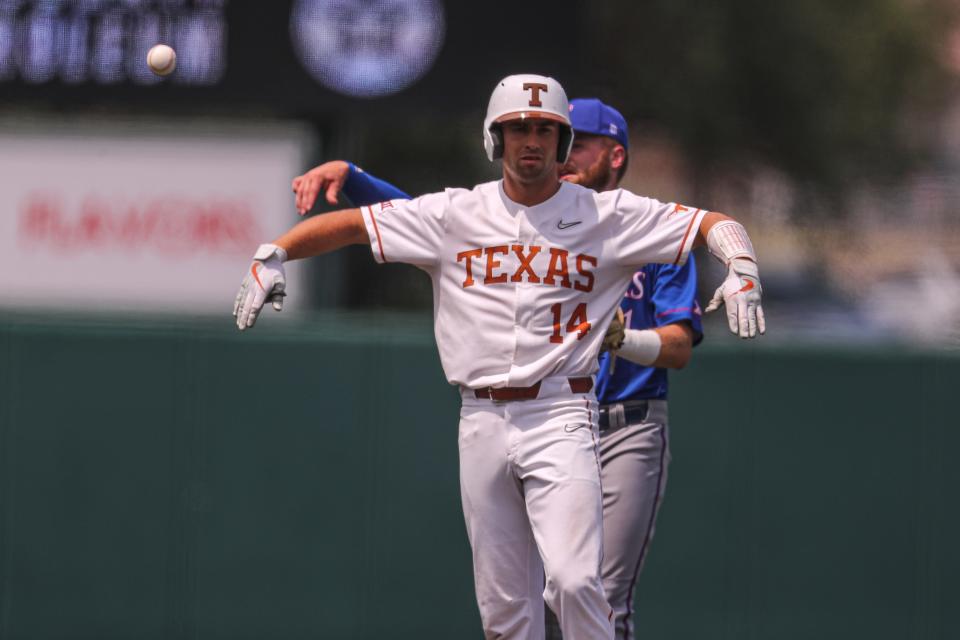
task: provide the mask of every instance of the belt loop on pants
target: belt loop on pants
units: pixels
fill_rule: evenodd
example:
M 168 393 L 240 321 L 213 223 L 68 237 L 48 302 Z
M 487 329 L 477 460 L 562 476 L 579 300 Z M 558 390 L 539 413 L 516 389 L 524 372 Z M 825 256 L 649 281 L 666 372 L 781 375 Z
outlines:
M 507 401 L 537 399 L 543 382 L 538 382 L 530 387 L 488 387 L 473 389 L 475 397 L 479 399 L 491 399 L 495 401 Z M 571 392 L 576 394 L 587 393 L 593 389 L 593 377 L 571 377 L 567 379 Z

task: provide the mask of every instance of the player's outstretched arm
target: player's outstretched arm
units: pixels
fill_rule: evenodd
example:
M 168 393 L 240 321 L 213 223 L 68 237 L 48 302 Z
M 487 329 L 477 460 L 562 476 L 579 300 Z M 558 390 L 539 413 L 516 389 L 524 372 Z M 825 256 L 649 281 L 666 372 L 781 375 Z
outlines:
M 753 338 L 765 332 L 765 321 L 761 303 L 761 288 L 756 254 L 744 227 L 731 217 L 715 212 L 705 214 L 698 231 L 695 246 L 706 245 L 712 254 L 728 267 L 728 276 L 717 290 L 705 311 L 711 312 L 725 305 L 729 329 L 742 338 Z
M 360 210 L 355 208 L 331 212 L 302 221 L 273 242 L 286 251 L 288 260 L 293 260 L 317 256 L 330 252 L 351 244 L 369 244 L 370 240 Z
M 323 164 L 294 179 L 292 183 L 298 213 L 303 216 L 312 209 L 320 192 L 324 190 L 327 203 L 336 204 L 341 191 L 354 206 L 362 206 L 393 199 L 410 199 L 410 196 L 395 186 L 368 173 L 351 163 L 336 159 Z
M 620 349 L 616 351 L 616 356 L 641 365 L 659 368 L 681 369 L 686 366 L 692 356 L 694 332 L 688 322 L 677 322 L 660 327 L 645 329 L 627 329 Z
M 348 209 L 321 215 L 299 223 L 272 243 L 261 245 L 255 254 L 253 261 L 244 278 L 234 304 L 233 314 L 241 331 L 253 326 L 263 306 L 269 301 L 275 309 L 280 312 L 285 294 L 285 274 L 283 264 L 288 260 L 306 258 L 330 252 L 350 244 L 370 243 L 360 209 Z

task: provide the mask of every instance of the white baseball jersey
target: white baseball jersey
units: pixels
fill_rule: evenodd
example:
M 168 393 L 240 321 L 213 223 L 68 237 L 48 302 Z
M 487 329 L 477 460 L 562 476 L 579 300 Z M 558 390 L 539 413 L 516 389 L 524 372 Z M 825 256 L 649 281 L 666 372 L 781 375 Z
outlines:
M 684 264 L 705 211 L 671 203 L 665 204 L 621 189 L 600 193 L 564 181 L 556 195 L 531 208 L 511 201 L 504 192 L 501 180 L 466 189 L 451 189 L 410 200 L 395 200 L 361 208 L 375 259 L 379 262 L 406 262 L 422 268 L 433 280 L 435 337 L 448 382 L 472 388 L 533 385 L 547 376 L 587 376 L 597 371 L 597 356 L 607 324 L 620 302 L 636 268 L 648 262 Z

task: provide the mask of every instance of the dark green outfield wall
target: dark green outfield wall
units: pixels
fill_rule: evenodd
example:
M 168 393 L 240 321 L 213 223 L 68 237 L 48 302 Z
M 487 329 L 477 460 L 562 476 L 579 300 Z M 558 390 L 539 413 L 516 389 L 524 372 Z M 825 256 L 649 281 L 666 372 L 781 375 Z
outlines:
M 428 326 L 388 316 L 374 318 L 329 317 L 308 328 L 275 322 L 242 336 L 227 326 L 51 320 L 23 317 L 0 319 L 0 639 L 11 640 L 69 638 L 130 639 L 341 638 L 480 639 L 468 550 L 460 509 L 456 464 L 457 394 L 443 380 Z M 725 337 L 698 351 L 693 366 L 675 376 L 672 409 L 674 458 L 655 543 L 637 594 L 644 639 L 954 639 L 960 637 L 960 470 L 960 422 L 953 409 L 960 379 L 960 358 L 950 355 L 837 353 L 746 344 Z M 369 334 L 391 336 L 373 343 Z

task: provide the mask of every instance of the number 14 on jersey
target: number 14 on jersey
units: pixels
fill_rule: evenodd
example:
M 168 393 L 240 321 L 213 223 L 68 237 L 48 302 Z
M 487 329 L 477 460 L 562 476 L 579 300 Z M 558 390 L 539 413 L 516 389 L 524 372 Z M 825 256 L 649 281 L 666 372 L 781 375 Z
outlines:
M 566 323 L 565 329 L 567 333 L 577 332 L 577 339 L 579 340 L 585 337 L 591 328 L 591 325 L 587 318 L 587 303 L 579 303 L 574 309 Z M 550 306 L 553 318 L 553 331 L 549 341 L 552 343 L 562 343 L 564 340 L 562 335 L 563 309 L 561 303 L 557 303 Z

